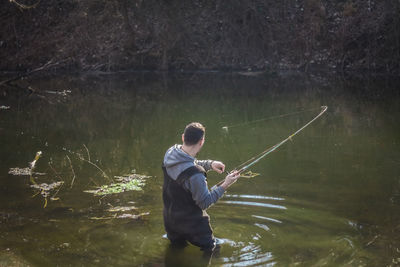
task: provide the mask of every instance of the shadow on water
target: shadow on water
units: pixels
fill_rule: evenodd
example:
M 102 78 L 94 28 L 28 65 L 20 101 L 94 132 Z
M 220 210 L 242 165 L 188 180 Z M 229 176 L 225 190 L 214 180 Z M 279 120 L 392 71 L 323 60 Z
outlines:
M 342 80 L 335 77 L 309 76 L 293 73 L 283 73 L 272 76 L 245 77 L 226 73 L 194 73 L 167 75 L 160 73 L 126 73 L 106 76 L 61 76 L 23 81 L 22 87 L 32 86 L 34 92 L 18 88 L 0 88 L 0 112 L 0 265 L 24 264 L 43 266 L 67 265 L 102 266 L 166 266 L 271 266 L 307 266 L 335 265 L 380 266 L 400 264 L 400 181 L 399 104 L 398 79 L 388 77 Z M 260 176 L 239 180 L 219 202 L 208 210 L 215 235 L 222 240 L 221 250 L 207 260 L 199 249 L 191 245 L 181 249 L 171 248 L 163 236 L 161 188 L 162 180 L 161 161 L 167 147 L 179 142 L 182 129 L 189 121 L 201 121 L 207 128 L 207 142 L 198 157 L 223 160 L 229 170 L 286 137 L 316 115 L 311 112 L 279 118 L 281 114 L 318 108 L 322 105 L 329 105 L 328 114 L 251 169 Z M 142 191 L 132 191 L 99 197 L 82 192 L 110 182 L 105 178 L 128 174 L 134 171 L 150 176 Z M 35 178 L 37 183 L 65 182 L 58 193 L 43 209 L 43 198 L 34 194 L 28 177 L 8 174 L 10 168 L 27 166 L 37 151 L 43 151 L 34 171 L 47 174 Z M 113 217 L 109 209 L 130 206 L 134 214 L 150 213 L 138 219 Z M 209 186 L 224 178 L 211 172 L 208 176 Z M 227 131 L 222 129 L 225 125 L 240 125 Z M 98 168 L 79 158 L 90 159 Z M 261 120 L 268 117 L 279 117 L 272 120 Z

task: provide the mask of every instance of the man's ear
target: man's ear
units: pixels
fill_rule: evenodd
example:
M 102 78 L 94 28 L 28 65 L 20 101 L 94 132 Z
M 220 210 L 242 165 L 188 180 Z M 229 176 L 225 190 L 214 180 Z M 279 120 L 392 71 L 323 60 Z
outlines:
M 200 140 L 200 147 L 202 147 L 204 145 L 205 139 L 203 136 Z
M 184 134 L 182 134 L 182 143 L 184 143 Z

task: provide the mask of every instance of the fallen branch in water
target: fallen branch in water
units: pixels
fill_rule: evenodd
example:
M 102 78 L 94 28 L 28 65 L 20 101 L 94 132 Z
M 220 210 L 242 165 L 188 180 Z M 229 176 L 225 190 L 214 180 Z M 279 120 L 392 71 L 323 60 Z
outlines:
M 19 74 L 16 76 L 0 82 L 0 86 L 8 84 L 11 82 L 18 80 L 24 77 L 29 76 L 37 72 L 50 69 L 51 68 L 67 61 L 68 60 L 57 61 L 59 62 L 53 62 L 53 59 L 52 59 L 40 67 L 39 67 L 30 71 L 24 72 L 26 73 Z
M 97 182 L 92 179 L 94 178 L 89 177 L 90 181 L 98 187 L 100 186 Z M 90 183 L 89 181 L 88 186 Z
M 84 143 L 83 145 L 87 152 L 88 158 L 89 162 L 90 160 L 90 154 L 88 149 L 86 145 Z
M 377 238 L 381 236 L 379 235 L 375 235 L 377 236 L 374 236 L 372 240 L 368 242 L 365 246 L 367 247 L 374 243 L 377 239 Z
M 34 167 L 35 168 L 37 160 L 41 157 L 42 153 L 41 151 L 38 151 L 35 156 L 34 160 L 33 161 L 29 163 L 31 171 L 33 171 Z
M 10 2 L 15 4 L 16 5 L 20 8 L 25 9 L 30 9 L 34 8 L 39 4 L 41 0 L 38 0 L 35 4 L 29 5 L 22 4 L 18 2 L 15 0 L 9 0 Z
M 55 198 L 56 194 L 57 195 L 61 188 L 64 183 L 63 181 L 60 187 L 59 187 L 55 194 L 51 197 L 49 198 L 52 200 L 57 200 L 60 198 Z
M 60 173 L 56 171 L 53 167 L 50 162 L 48 164 L 49 166 L 56 176 L 57 177 L 61 180 L 64 181 L 64 179 L 58 174 Z
M 86 162 L 98 169 L 103 175 L 106 178 L 110 181 L 112 181 L 108 175 L 99 167 L 94 163 L 90 161 L 83 158 L 81 158 L 81 160 Z
M 50 162 L 48 163 L 50 167 L 57 177 L 61 180 L 62 180 L 62 183 L 64 183 L 64 179 L 58 174 L 60 173 L 56 171 L 52 166 Z M 55 198 L 55 197 L 58 193 L 60 190 L 62 186 L 63 185 L 61 185 L 56 192 L 51 198 L 50 196 L 50 200 L 54 201 L 55 200 L 59 200 L 59 198 Z M 46 203 L 47 205 L 47 200 Z
M 40 151 L 38 151 L 35 156 L 34 160 L 33 161 L 29 163 L 30 169 L 30 181 L 34 184 L 36 184 L 35 180 L 33 178 L 32 173 L 34 168 L 35 168 L 37 160 L 39 159 L 42 154 L 42 152 Z
M 86 149 L 88 154 L 88 159 L 86 159 L 80 154 L 76 153 L 74 154 L 78 155 L 79 159 L 85 162 L 86 162 L 91 165 L 98 169 L 103 175 L 103 177 L 107 178 L 110 181 L 112 181 L 112 179 L 97 165 L 90 160 L 90 156 L 88 148 L 83 144 L 83 145 Z
M 72 163 L 68 155 L 66 155 L 66 157 L 68 160 L 70 164 L 71 170 L 73 174 L 73 177 L 71 183 L 70 188 L 72 188 L 74 181 L 76 177 L 72 164 Z

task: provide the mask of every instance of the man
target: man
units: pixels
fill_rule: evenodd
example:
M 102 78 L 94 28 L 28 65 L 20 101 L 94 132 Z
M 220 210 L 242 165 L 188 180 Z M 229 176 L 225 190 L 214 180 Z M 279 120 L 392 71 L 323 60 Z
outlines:
M 227 175 L 224 181 L 219 186 L 215 186 L 209 191 L 206 179 L 206 172 L 212 169 L 219 173 L 224 172 L 225 166 L 222 162 L 209 160 L 196 160 L 196 156 L 204 144 L 205 140 L 205 128 L 199 122 L 194 122 L 187 125 L 182 136 L 183 145 L 175 145 L 168 149 L 165 155 L 162 168 L 164 173 L 163 198 L 164 206 L 164 224 L 168 239 L 175 245 L 186 245 L 186 240 L 206 251 L 212 251 L 215 247 L 215 240 L 212 229 L 209 222 L 209 217 L 205 210 L 221 198 L 227 188 L 235 182 L 239 178 L 240 174 L 236 171 Z

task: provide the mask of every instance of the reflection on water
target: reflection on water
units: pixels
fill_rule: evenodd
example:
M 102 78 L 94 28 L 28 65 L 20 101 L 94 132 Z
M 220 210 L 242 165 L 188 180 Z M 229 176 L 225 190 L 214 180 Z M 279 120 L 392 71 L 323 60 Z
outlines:
M 252 215 L 252 217 L 260 219 L 265 220 L 272 222 L 278 223 L 282 223 L 282 221 L 271 218 L 266 217 L 257 215 Z
M 274 258 L 271 252 L 263 252 L 260 246 L 258 246 L 250 242 L 248 245 L 240 249 L 237 254 L 229 258 L 222 258 L 221 261 L 223 262 L 222 266 L 255 266 L 253 265 L 260 266 L 271 266 L 275 265 Z
M 220 203 L 231 204 L 244 205 L 249 206 L 264 207 L 276 209 L 283 209 L 283 210 L 287 209 L 285 206 L 267 203 L 256 202 L 244 201 L 228 200 L 226 201 L 222 200 L 218 202 Z M 252 195 L 227 195 L 224 197 L 233 198 L 241 198 L 250 199 L 271 200 L 276 200 L 280 201 L 284 200 L 284 198 L 272 197 L 268 196 Z
M 284 206 L 271 204 L 265 203 L 256 202 L 240 201 L 220 201 L 220 203 L 233 204 L 244 205 L 249 206 L 253 206 L 264 207 L 276 209 L 288 209 Z
M 28 85 L 38 89 L 33 93 L 20 88 L 0 88 L 0 105 L 8 108 L 0 110 L 0 266 L 5 262 L 17 262 L 40 266 L 165 266 L 170 259 L 175 266 L 252 266 L 295 266 L 383 266 L 398 264 L 400 256 L 400 193 L 400 151 L 398 119 L 400 115 L 398 80 L 386 77 L 346 80 L 329 77 L 318 77 L 286 73 L 273 76 L 245 77 L 222 73 L 208 74 L 181 74 L 128 73 L 108 76 L 68 76 L 30 80 Z M 222 239 L 221 250 L 208 261 L 196 247 L 190 246 L 180 250 L 169 250 L 169 242 L 163 238 L 161 189 L 162 181 L 161 161 L 166 149 L 174 143 L 179 143 L 182 129 L 189 121 L 200 121 L 207 127 L 207 140 L 198 158 L 222 160 L 230 169 L 281 140 L 315 116 L 310 112 L 280 118 L 279 115 L 318 108 L 322 105 L 330 106 L 326 115 L 251 169 L 261 175 L 248 179 L 240 179 L 219 202 L 208 210 L 215 235 Z M 8 175 L 9 168 L 27 165 L 38 150 L 43 152 L 34 171 L 47 174 L 38 178 L 38 183 L 66 182 L 44 210 L 42 199 L 32 196 L 29 177 Z M 104 178 L 133 172 L 151 176 L 141 192 L 128 192 L 102 197 L 93 196 L 82 192 L 109 182 Z M 109 216 L 109 209 L 134 205 L 138 213 L 151 212 L 148 216 L 135 220 L 122 219 L 94 220 L 89 218 Z M 221 175 L 210 172 L 207 179 L 210 186 L 222 179 Z M 103 171 L 81 160 L 79 155 L 90 161 Z M 239 125 L 228 130 L 220 130 L 225 125 Z M 278 118 L 249 123 L 272 116 Z
M 254 225 L 266 231 L 269 231 L 270 229 L 267 225 L 258 223 L 255 223 Z
M 236 195 L 226 194 L 225 197 L 234 198 L 257 199 L 275 200 L 285 200 L 284 198 L 276 197 L 267 196 L 253 195 Z

